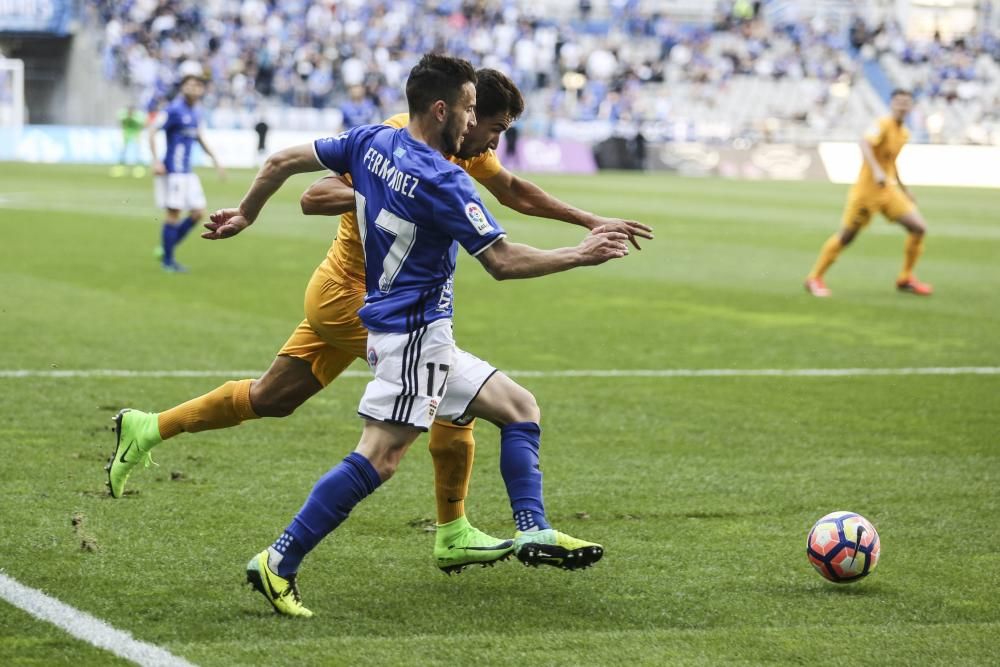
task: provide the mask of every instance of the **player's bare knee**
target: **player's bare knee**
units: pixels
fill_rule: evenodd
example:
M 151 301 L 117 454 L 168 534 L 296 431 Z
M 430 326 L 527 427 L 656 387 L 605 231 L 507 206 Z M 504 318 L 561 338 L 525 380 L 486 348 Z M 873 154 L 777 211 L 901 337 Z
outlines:
M 384 440 L 376 442 L 363 440 L 355 450 L 367 458 L 383 482 L 391 478 L 395 473 L 403 456 L 409 445 L 401 442 L 393 443 Z
M 502 373 L 494 374 L 482 388 L 479 394 L 470 406 L 469 411 L 471 415 L 483 418 L 500 427 L 513 423 L 524 422 L 538 422 L 540 418 L 540 411 L 536 400 L 532 393 L 518 384 Z
M 525 391 L 525 396 L 519 403 L 517 407 L 518 417 L 518 422 L 529 422 L 540 423 L 541 419 L 541 413 L 540 408 L 535 397 L 532 393 Z
M 258 416 L 282 418 L 290 415 L 313 395 L 322 389 L 322 384 L 314 377 L 310 364 L 304 360 L 280 355 L 272 363 L 271 367 L 258 379 L 252 382 L 250 393 L 251 406 Z
M 381 479 L 384 482 L 391 478 L 395 473 L 399 464 L 399 458 L 390 456 L 381 459 L 377 465 L 373 464 Z
M 190 219 L 195 223 L 200 222 L 204 214 L 204 210 L 191 210 L 189 214 Z
M 522 387 L 518 386 L 516 391 L 510 392 L 509 402 L 502 416 L 504 424 L 528 422 L 540 423 L 540 408 L 534 395 L 529 391 Z
M 393 476 L 402 458 L 414 440 L 420 435 L 420 431 L 415 427 L 389 424 L 372 420 L 366 420 L 364 431 L 355 451 L 365 457 L 377 472 L 383 482 L 387 480 Z
M 298 407 L 302 405 L 308 396 L 303 396 L 293 388 L 281 387 L 275 383 L 270 381 L 267 374 L 260 379 L 256 380 L 251 384 L 250 397 L 251 407 L 258 416 L 262 417 L 283 418 L 291 415 Z
M 270 384 L 263 378 L 252 381 L 250 392 L 250 403 L 254 413 L 261 417 L 283 417 L 288 414 L 281 414 L 277 404 L 270 392 Z
M 263 416 L 282 418 L 292 415 L 297 408 L 302 404 L 302 401 L 296 399 L 296 397 L 288 395 L 280 395 L 268 404 L 269 414 Z
M 927 225 L 919 212 L 913 211 L 897 219 L 898 223 L 905 228 L 908 233 L 915 236 L 920 237 L 925 236 L 927 229 Z
M 394 475 L 398 466 L 398 460 L 393 460 L 389 457 L 383 455 L 369 456 L 369 462 L 378 474 L 382 482 L 386 481 Z

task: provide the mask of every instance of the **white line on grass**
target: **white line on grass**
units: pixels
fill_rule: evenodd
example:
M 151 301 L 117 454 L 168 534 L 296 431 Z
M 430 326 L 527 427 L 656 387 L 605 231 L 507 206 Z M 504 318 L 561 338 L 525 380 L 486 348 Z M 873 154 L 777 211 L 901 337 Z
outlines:
M 115 628 L 97 618 L 68 605 L 38 590 L 25 586 L 0 571 L 0 597 L 38 619 L 51 623 L 77 638 L 140 665 L 154 667 L 193 667 L 192 663 L 180 658 L 157 646 L 137 640 L 129 633 Z
M 893 368 L 829 368 L 799 369 L 635 369 L 585 370 L 513 370 L 505 372 L 511 376 L 541 378 L 621 378 L 640 377 L 663 378 L 707 377 L 846 377 L 869 376 L 936 375 L 1000 375 L 1000 367 L 989 366 L 985 367 L 915 367 Z M 262 372 L 258 370 L 157 370 L 91 369 L 69 370 L 0 369 L 0 379 L 29 378 L 96 378 L 103 377 L 150 378 L 249 377 L 259 377 Z M 369 371 L 346 371 L 342 376 L 356 378 L 371 378 Z

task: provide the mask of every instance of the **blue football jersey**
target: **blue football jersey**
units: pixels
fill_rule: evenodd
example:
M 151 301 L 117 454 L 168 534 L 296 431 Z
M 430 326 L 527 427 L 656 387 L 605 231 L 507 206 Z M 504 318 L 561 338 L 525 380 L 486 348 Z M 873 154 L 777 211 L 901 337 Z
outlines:
M 429 146 L 414 139 L 406 129 L 396 129 L 383 125 L 368 125 L 335 136 L 317 140 L 313 145 L 319 162 L 336 173 L 350 173 L 355 189 L 358 224 L 365 255 L 367 300 L 358 313 L 366 327 L 377 332 L 408 333 L 436 320 L 453 316 L 453 281 L 459 244 L 475 257 L 506 234 L 485 208 L 467 174 Z
M 182 96 L 178 96 L 166 108 L 166 119 L 162 128 L 166 135 L 166 153 L 164 159 L 164 164 L 168 173 L 191 173 L 191 156 L 193 145 L 197 138 L 201 117 L 200 110 L 190 107 Z

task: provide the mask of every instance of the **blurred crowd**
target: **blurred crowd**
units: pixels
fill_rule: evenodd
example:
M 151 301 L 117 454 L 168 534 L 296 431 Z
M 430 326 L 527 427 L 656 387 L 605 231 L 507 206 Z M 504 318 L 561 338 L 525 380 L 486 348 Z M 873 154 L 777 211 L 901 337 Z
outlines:
M 948 101 L 973 99 L 983 91 L 984 84 L 989 83 L 993 67 L 1000 59 L 1000 36 L 986 29 L 945 42 L 939 33 L 921 41 L 906 39 L 898 22 L 891 20 L 869 26 L 859 19 L 855 19 L 850 30 L 852 47 L 866 52 L 867 57 L 879 57 L 890 54 L 911 70 L 914 93 L 919 97 L 942 98 Z
M 931 62 L 935 68 L 922 89 L 931 95 L 963 97 L 976 94 L 966 84 L 977 82 L 977 57 L 998 58 L 996 39 L 951 44 L 907 42 L 895 26 L 836 25 L 819 19 L 786 21 L 760 19 L 769 3 L 726 0 L 715 3 L 708 22 L 686 23 L 646 10 L 638 0 L 610 0 L 608 11 L 596 16 L 591 0 L 563 1 L 560 17 L 543 16 L 553 4 L 479 0 L 177 0 L 87 0 L 90 17 L 104 26 L 102 64 L 106 76 L 127 84 L 149 104 L 171 93 L 185 61 L 197 61 L 211 79 L 208 107 L 252 112 L 263 105 L 341 110 L 346 126 L 370 122 L 402 108 L 404 76 L 424 51 L 438 50 L 467 58 L 475 64 L 507 71 L 530 99 L 529 109 L 551 126 L 552 120 L 666 121 L 678 113 L 666 92 L 673 85 L 696 86 L 706 95 L 716 94 L 734 77 L 805 81 L 811 109 L 826 106 L 831 85 L 850 85 L 861 71 L 848 46 L 894 51 L 904 63 Z
M 612 1 L 610 16 L 595 20 L 589 0 L 581 0 L 573 20 L 561 22 L 536 16 L 513 3 L 496 0 L 440 0 L 433 2 L 386 0 L 206 0 L 91 0 L 93 15 L 104 26 L 103 67 L 106 76 L 129 84 L 147 98 L 165 95 L 174 87 L 183 61 L 199 60 L 213 81 L 211 105 L 252 108 L 268 98 L 286 105 L 320 108 L 347 105 L 357 120 L 399 106 L 405 74 L 424 51 L 438 50 L 465 57 L 478 66 L 496 67 L 510 74 L 525 92 L 551 91 L 558 111 L 581 119 L 630 115 L 642 85 L 679 77 L 693 81 L 718 81 L 735 74 L 832 78 L 839 76 L 848 63 L 835 51 L 843 40 L 821 27 L 817 32 L 811 25 L 770 27 L 750 21 L 755 10 L 751 3 L 719 3 L 715 27 L 683 25 L 659 14 L 643 14 L 637 0 Z M 576 98 L 560 106 L 566 94 Z
M 988 9 L 993 6 L 984 2 L 987 12 L 980 15 L 980 27 L 969 34 L 947 39 L 937 32 L 921 40 L 908 39 L 897 21 L 887 20 L 869 25 L 857 18 L 850 27 L 851 44 L 865 59 L 878 61 L 894 85 L 912 90 L 918 102 L 911 122 L 919 139 L 942 142 L 1000 143 L 1000 35 L 986 28 L 990 23 Z

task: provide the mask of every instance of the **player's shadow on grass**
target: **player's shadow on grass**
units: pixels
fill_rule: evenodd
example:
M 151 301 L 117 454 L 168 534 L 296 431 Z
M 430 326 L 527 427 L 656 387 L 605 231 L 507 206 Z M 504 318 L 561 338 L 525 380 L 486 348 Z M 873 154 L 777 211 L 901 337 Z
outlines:
M 842 597 L 875 598 L 886 598 L 895 596 L 892 589 L 885 586 L 880 582 L 874 581 L 861 581 L 839 584 L 820 581 L 777 587 L 761 588 L 761 592 L 775 593 L 784 595 L 790 598 L 811 599 L 818 595 Z
M 886 590 L 882 586 L 870 583 L 867 584 L 861 583 L 847 584 L 833 584 L 821 587 L 817 592 L 824 595 L 856 597 L 887 597 Z

